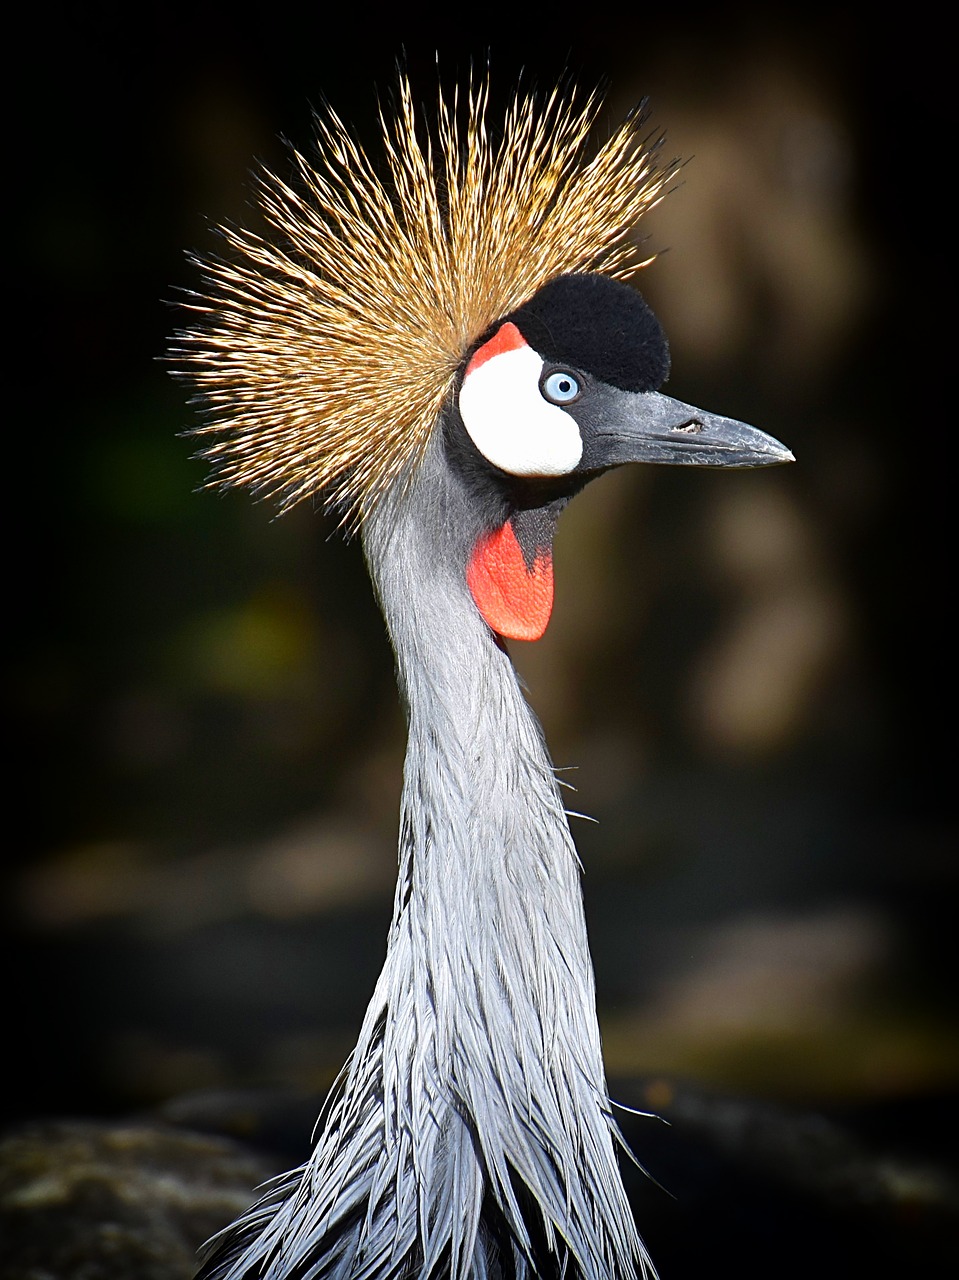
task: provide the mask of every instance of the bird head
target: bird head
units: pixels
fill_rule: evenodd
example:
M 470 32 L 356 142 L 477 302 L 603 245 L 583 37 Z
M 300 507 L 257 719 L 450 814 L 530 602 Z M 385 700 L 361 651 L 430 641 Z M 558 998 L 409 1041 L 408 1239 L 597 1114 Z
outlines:
M 589 480 L 613 467 L 632 462 L 754 468 L 792 460 L 792 454 L 771 437 L 745 424 L 703 411 L 666 396 L 658 390 L 669 373 L 668 343 L 659 321 L 636 290 L 600 274 L 568 274 L 549 282 L 527 303 L 492 328 L 466 360 L 447 437 L 450 455 L 463 470 L 486 471 L 488 527 L 476 538 L 466 575 L 475 603 L 492 629 L 506 638 L 534 640 L 544 633 L 552 608 L 552 539 L 557 517 L 565 502 Z
M 294 152 L 298 182 L 262 175 L 258 199 L 273 236 L 224 227 L 225 256 L 201 261 L 206 287 L 188 302 L 196 318 L 173 347 L 180 371 L 195 383 L 209 418 L 198 430 L 216 482 L 275 496 L 284 509 L 307 497 L 321 497 L 349 527 L 362 527 L 385 497 L 412 484 L 431 444 L 442 434 L 449 463 L 472 489 L 477 525 L 464 569 L 472 598 L 494 633 L 531 640 L 544 633 L 552 603 L 552 535 L 561 506 L 591 478 L 626 461 L 756 467 L 792 458 L 782 445 L 754 429 L 671 400 L 658 391 L 669 370 L 668 344 L 655 315 L 625 279 L 643 265 L 629 236 L 638 218 L 661 199 L 679 163 L 661 161 L 663 139 L 644 136 L 645 110 L 638 107 L 591 156 L 586 142 L 600 104 L 595 95 L 582 102 L 558 89 L 543 100 L 517 93 L 502 122 L 488 121 L 489 82 L 479 82 L 451 105 L 440 97 L 431 135 L 418 114 L 408 81 L 400 79 L 396 116 L 382 119 L 387 180 L 332 111 L 317 120 L 317 156 L 311 161 Z

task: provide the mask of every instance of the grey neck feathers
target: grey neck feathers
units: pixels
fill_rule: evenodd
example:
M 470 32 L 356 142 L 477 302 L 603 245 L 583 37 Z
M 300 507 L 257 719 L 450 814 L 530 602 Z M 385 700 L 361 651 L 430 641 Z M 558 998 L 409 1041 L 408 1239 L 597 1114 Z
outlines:
M 207 1276 L 359 1280 L 448 1277 L 452 1280 L 532 1280 L 550 1275 L 615 1280 L 653 1274 L 623 1191 L 615 1150 L 618 1135 L 606 1094 L 576 854 L 542 734 L 522 695 L 512 665 L 472 604 L 463 576 L 467 547 L 474 536 L 467 500 L 436 444 L 412 483 L 382 504 L 363 532 L 367 559 L 395 647 L 399 682 L 410 718 L 399 845 L 399 876 L 386 960 L 356 1046 L 320 1121 L 318 1142 L 308 1165 L 285 1178 L 223 1238 Z

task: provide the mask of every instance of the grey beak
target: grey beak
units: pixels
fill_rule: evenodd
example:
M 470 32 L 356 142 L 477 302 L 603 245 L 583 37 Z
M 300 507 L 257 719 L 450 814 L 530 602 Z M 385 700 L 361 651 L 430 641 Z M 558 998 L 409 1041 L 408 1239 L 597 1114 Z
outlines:
M 707 412 L 656 392 L 628 392 L 602 384 L 593 388 L 593 397 L 598 393 L 602 401 L 587 452 L 597 456 L 583 459 L 584 465 L 606 467 L 632 462 L 747 468 L 779 464 L 794 461 L 793 453 L 774 438 L 744 423 Z

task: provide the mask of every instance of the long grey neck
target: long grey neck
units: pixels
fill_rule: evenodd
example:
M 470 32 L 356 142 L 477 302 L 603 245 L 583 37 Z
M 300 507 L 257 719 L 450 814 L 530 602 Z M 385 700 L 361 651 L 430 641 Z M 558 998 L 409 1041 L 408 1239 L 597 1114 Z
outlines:
M 410 725 L 401 814 L 398 885 L 385 963 L 354 1051 L 322 1120 L 310 1163 L 250 1211 L 238 1269 L 210 1275 L 349 1280 L 545 1280 L 548 1276 L 601 1280 L 653 1275 L 623 1191 L 615 1150 L 617 1134 L 606 1093 L 576 853 L 541 730 L 522 696 L 511 662 L 478 613 L 465 582 L 466 557 L 478 533 L 467 493 L 435 443 L 412 483 L 386 498 L 364 528 L 364 549 L 392 639 Z
M 524 1032 L 542 1034 L 539 1051 L 546 1054 L 560 1029 L 555 1016 L 567 1005 L 570 982 L 589 1010 L 576 1029 L 583 1071 L 601 1087 L 602 1070 L 577 859 L 560 793 L 539 727 L 522 694 L 511 661 L 478 612 L 465 583 L 466 546 L 473 534 L 456 492 L 442 468 L 431 485 L 428 466 L 417 488 L 377 514 L 365 538 L 370 568 L 396 652 L 399 687 L 408 711 L 409 731 L 401 819 L 400 864 L 393 932 L 409 914 L 424 926 L 419 956 L 435 985 L 450 966 L 471 971 L 488 1005 L 478 1010 L 473 999 L 460 1008 L 437 1007 L 439 1050 L 453 1049 L 464 1017 L 490 1021 L 502 1015 L 505 1027 L 512 1027 L 523 1005 Z M 546 976 L 557 979 L 559 989 L 539 986 Z M 506 991 L 507 980 L 521 984 L 521 990 Z

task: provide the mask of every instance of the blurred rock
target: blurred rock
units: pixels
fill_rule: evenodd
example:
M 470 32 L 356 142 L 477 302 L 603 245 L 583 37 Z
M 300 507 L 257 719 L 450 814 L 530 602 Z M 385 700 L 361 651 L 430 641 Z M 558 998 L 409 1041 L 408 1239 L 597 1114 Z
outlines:
M 116 1125 L 63 1121 L 32 1126 L 6 1137 L 0 1147 L 0 1280 L 188 1280 L 195 1272 L 197 1246 L 242 1211 L 253 1199 L 254 1187 L 277 1171 L 266 1159 L 225 1140 L 143 1123 Z

